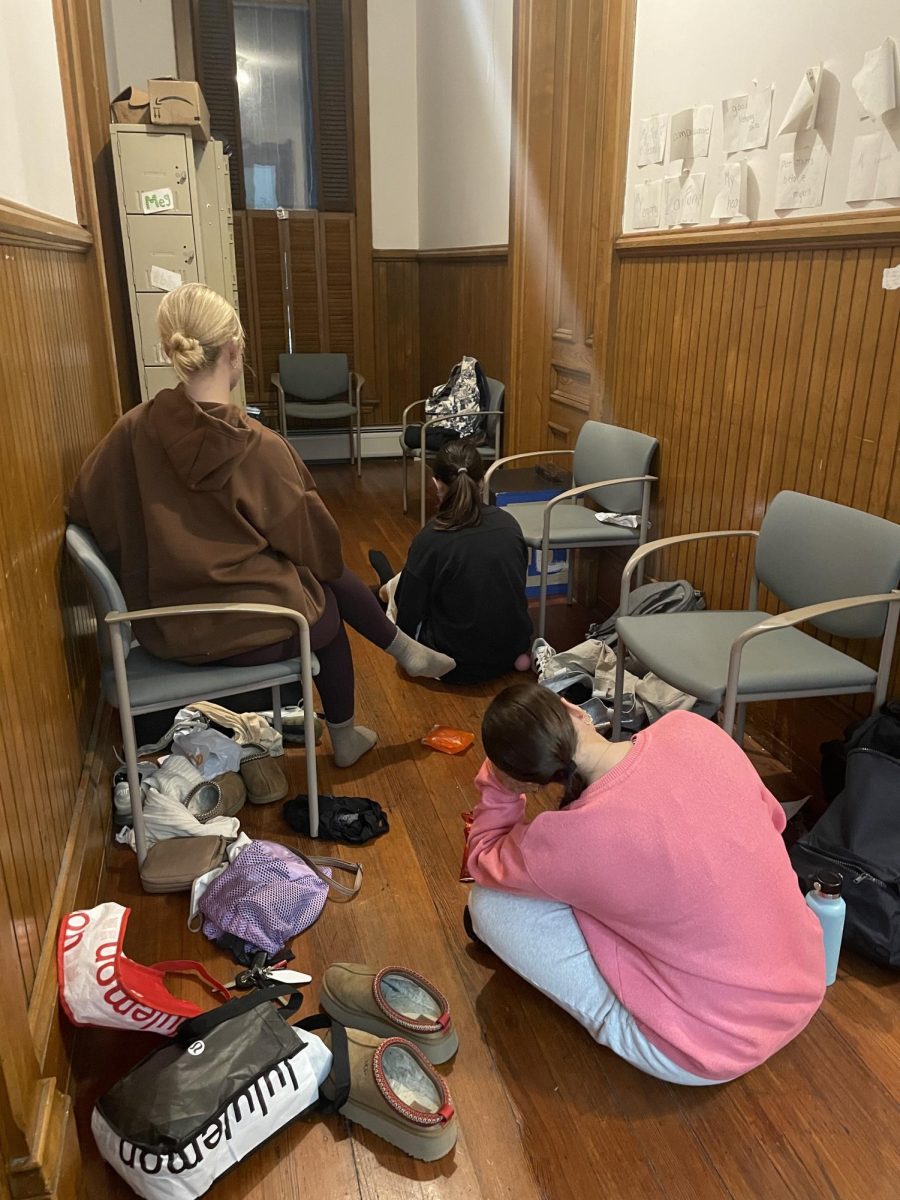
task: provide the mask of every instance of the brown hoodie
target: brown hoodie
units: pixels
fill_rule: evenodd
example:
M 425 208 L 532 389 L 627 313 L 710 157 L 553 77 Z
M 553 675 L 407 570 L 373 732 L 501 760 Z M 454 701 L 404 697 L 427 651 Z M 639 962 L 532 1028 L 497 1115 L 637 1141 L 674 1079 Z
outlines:
M 202 404 L 189 399 L 181 385 L 126 413 L 85 461 L 67 504 L 68 520 L 89 528 L 119 581 L 130 609 L 208 602 L 250 602 L 282 605 L 302 612 L 312 625 L 322 614 L 325 598 L 319 582 L 337 578 L 343 570 L 340 534 L 317 491 L 308 469 L 287 442 L 232 405 Z M 251 616 L 212 615 L 139 622 L 134 631 L 147 650 L 159 657 L 199 664 L 282 641 L 297 630 L 293 623 Z

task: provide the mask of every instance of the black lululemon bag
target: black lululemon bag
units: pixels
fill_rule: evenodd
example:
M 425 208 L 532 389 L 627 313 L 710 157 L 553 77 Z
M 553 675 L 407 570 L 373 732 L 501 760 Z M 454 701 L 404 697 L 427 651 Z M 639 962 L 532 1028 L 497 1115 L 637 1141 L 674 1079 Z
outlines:
M 789 855 L 801 881 L 807 883 L 819 869 L 839 870 L 843 876 L 843 897 L 847 905 L 844 941 L 867 957 L 884 966 L 900 968 L 900 759 L 868 747 L 859 747 L 847 753 L 845 786 L 810 832 L 796 843 Z
M 327 1018 L 311 1018 L 300 1026 L 290 1026 L 284 1018 L 299 1009 L 301 996 L 295 987 L 284 984 L 262 988 L 182 1024 L 174 1040 L 151 1053 L 97 1102 L 90 1123 L 100 1154 L 137 1194 L 150 1200 L 191 1200 L 204 1195 L 215 1182 L 291 1121 L 313 1108 L 332 1112 L 343 1103 L 349 1090 L 344 1029 Z M 329 1025 L 339 1067 L 334 1067 L 331 1053 L 319 1037 L 304 1037 L 305 1031 Z M 290 1002 L 278 1010 L 271 1001 L 289 995 Z

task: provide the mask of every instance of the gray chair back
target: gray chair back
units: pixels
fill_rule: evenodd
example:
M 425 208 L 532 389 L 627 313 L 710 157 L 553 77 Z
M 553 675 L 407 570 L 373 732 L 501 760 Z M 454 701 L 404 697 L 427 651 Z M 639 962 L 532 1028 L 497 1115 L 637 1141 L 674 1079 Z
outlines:
M 71 524 L 66 529 L 66 546 L 68 552 L 80 569 L 88 586 L 96 618 L 96 633 L 100 657 L 105 662 L 110 662 L 112 655 L 110 638 L 115 635 L 122 639 L 124 654 L 128 656 L 132 639 L 131 625 L 125 623 L 111 627 L 106 624 L 105 615 L 113 611 L 127 611 L 128 606 L 117 581 L 108 566 L 91 534 L 84 528 Z
M 284 392 L 305 402 L 322 402 L 348 394 L 349 382 L 349 362 L 347 354 L 326 353 L 291 354 L 284 353 L 279 355 L 279 375 Z
M 573 467 L 574 486 L 579 486 L 594 481 L 647 474 L 659 443 L 655 438 L 624 428 L 595 421 L 587 421 L 582 427 L 576 442 Z M 621 513 L 638 513 L 642 508 L 643 484 L 632 484 L 596 490 L 587 494 L 604 510 Z
M 760 581 L 790 609 L 817 603 L 891 591 L 900 582 L 900 524 L 842 505 L 789 490 L 777 494 L 768 507 L 760 531 L 756 556 L 756 574 Z M 888 606 L 882 605 L 824 616 L 812 623 L 825 632 L 848 638 L 875 638 L 883 635 Z
M 486 377 L 489 390 L 489 400 L 485 422 L 485 434 L 488 441 L 493 443 L 499 418 L 497 414 L 502 414 L 505 400 L 505 385 L 499 381 L 490 377 Z

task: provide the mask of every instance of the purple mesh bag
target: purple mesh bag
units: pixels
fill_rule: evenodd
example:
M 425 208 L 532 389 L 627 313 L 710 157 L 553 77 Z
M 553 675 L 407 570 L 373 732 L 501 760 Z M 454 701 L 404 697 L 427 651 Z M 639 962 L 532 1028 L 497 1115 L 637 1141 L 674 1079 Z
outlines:
M 290 938 L 310 927 L 320 915 L 332 886 L 350 899 L 360 888 L 362 877 L 361 867 L 335 859 L 308 859 L 282 844 L 266 841 L 252 841 L 205 890 L 199 901 L 199 908 L 204 916 L 203 932 L 214 941 L 226 933 L 271 955 L 281 949 Z M 351 888 L 330 878 L 333 866 L 353 872 L 357 878 Z

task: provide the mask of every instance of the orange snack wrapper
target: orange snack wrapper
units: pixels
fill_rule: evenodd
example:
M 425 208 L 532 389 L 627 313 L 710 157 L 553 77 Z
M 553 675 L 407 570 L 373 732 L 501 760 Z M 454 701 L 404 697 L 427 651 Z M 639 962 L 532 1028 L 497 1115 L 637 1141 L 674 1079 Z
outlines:
M 421 739 L 424 745 L 447 754 L 458 754 L 464 752 L 474 743 L 475 737 L 474 733 L 454 729 L 450 727 L 435 725 L 427 735 Z

